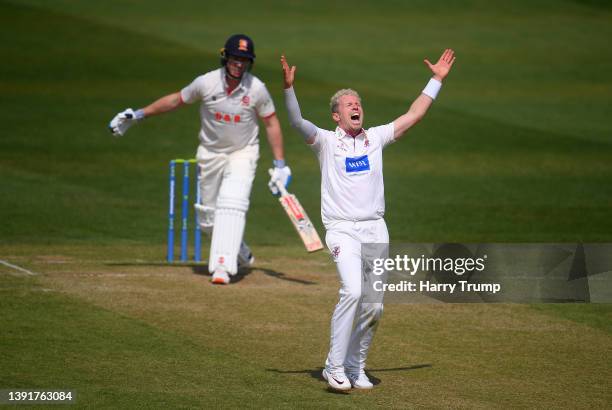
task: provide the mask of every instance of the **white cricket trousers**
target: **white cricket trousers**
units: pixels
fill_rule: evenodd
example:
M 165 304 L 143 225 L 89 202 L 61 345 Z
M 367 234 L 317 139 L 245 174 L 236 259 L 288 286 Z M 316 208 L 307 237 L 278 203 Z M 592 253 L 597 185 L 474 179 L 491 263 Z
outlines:
M 228 154 L 210 152 L 200 145 L 197 154 L 201 175 L 200 187 L 201 193 L 201 203 L 204 209 L 204 214 L 200 222 L 204 231 L 208 232 L 212 229 L 211 248 L 209 262 L 209 270 L 212 274 L 217 267 L 222 266 L 229 274 L 237 274 L 237 257 L 244 232 L 246 216 L 249 206 L 249 198 L 259 156 L 259 145 L 250 145 Z
M 364 371 L 368 351 L 382 313 L 383 307 L 382 303 L 365 303 L 361 301 L 362 295 L 361 243 L 389 243 L 388 231 L 384 219 L 375 220 L 354 222 L 349 221 L 335 222 L 327 226 L 326 242 L 336 264 L 341 286 L 339 293 L 339 301 L 336 306 L 331 321 L 330 349 L 326 361 L 326 369 L 330 372 L 358 373 Z

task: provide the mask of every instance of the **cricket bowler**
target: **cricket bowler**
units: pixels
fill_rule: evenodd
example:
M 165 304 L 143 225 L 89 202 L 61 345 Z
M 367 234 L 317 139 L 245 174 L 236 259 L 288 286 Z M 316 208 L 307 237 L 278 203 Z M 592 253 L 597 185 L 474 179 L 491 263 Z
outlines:
M 200 184 L 201 204 L 195 204 L 201 229 L 212 237 L 209 263 L 208 267 L 214 284 L 228 284 L 231 276 L 237 273 L 238 265 L 247 266 L 253 263 L 254 259 L 249 248 L 243 240 L 246 216 L 249 206 L 249 199 L 259 156 L 258 120 L 263 121 L 274 158 L 272 176 L 268 185 L 273 194 L 279 194 L 278 188 L 273 181 L 278 181 L 287 187 L 291 178 L 291 169 L 285 164 L 282 133 L 272 99 L 264 83 L 250 73 L 256 57 L 254 44 L 251 38 L 242 33 L 230 36 L 221 52 L 221 67 L 198 77 L 181 90 L 162 97 L 146 107 L 136 110 L 128 109 L 117 114 L 108 125 L 114 136 L 122 136 L 133 125 L 149 117 L 172 111 L 187 104 L 200 103 L 200 120 L 199 144 L 196 157 L 199 165 L 201 180 Z
M 284 88 L 285 102 L 291 125 L 299 131 L 318 158 L 321 171 L 321 216 L 326 229 L 325 241 L 336 265 L 340 281 L 339 300 L 332 315 L 330 348 L 322 375 L 331 388 L 338 390 L 359 389 L 371 389 L 373 385 L 365 373 L 366 357 L 383 310 L 382 303 L 361 303 L 361 243 L 389 243 L 387 227 L 383 218 L 385 209 L 382 152 L 383 148 L 396 141 L 408 130 L 421 120 L 435 99 L 455 60 L 453 49 L 446 49 L 436 64 L 423 60 L 433 74 L 425 88 L 412 104 L 407 112 L 388 124 L 363 129 L 364 112 L 359 95 L 352 89 L 341 89 L 332 96 L 330 104 L 332 119 L 337 125 L 334 131 L 325 130 L 302 118 L 296 95 L 293 88 L 296 66 L 289 67 L 284 55 L 280 57 L 284 76 Z

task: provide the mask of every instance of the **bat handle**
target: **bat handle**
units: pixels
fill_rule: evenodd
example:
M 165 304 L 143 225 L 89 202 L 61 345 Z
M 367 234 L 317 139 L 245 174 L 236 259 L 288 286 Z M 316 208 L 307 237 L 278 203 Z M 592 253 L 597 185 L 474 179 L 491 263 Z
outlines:
M 275 179 L 273 182 L 279 190 L 281 194 L 281 196 L 288 196 L 289 194 L 284 185 L 280 183 L 280 181 Z M 269 168 L 268 172 L 272 178 L 273 172 L 273 170 Z

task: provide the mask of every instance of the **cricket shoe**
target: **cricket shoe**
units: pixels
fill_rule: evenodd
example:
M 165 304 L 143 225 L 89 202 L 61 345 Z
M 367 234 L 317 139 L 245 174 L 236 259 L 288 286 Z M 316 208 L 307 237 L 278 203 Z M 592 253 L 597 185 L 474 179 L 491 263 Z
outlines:
M 218 268 L 216 268 L 212 276 L 211 281 L 214 284 L 219 284 L 223 285 L 231 283 L 230 282 L 230 278 L 228 274 L 225 270 Z
M 255 259 L 250 249 L 246 243 L 243 240 L 240 245 L 240 249 L 238 255 L 237 262 L 239 267 L 243 267 L 247 268 L 253 265 L 255 261 Z
M 347 377 L 343 372 L 328 372 L 327 369 L 323 369 L 322 374 L 323 378 L 327 381 L 330 387 L 335 390 L 351 390 L 351 383 Z
M 372 389 L 374 385 L 372 383 L 365 373 L 364 371 L 359 373 L 353 374 L 349 373 L 348 378 L 352 386 L 357 389 Z

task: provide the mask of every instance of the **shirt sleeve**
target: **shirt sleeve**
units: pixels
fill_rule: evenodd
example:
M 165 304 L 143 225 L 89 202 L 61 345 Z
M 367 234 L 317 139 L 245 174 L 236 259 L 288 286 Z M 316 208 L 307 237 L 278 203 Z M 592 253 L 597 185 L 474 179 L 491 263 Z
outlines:
M 376 134 L 380 140 L 381 146 L 384 148 L 391 143 L 395 142 L 394 135 L 394 126 L 393 122 L 387 124 L 371 128 L 367 131 L 370 133 Z
M 325 150 L 325 145 L 326 141 L 330 140 L 330 138 L 326 138 L 326 134 L 330 132 L 320 128 L 316 127 L 316 134 L 315 132 L 313 143 L 308 145 L 314 152 L 319 154 Z
M 204 76 L 199 76 L 190 84 L 182 89 L 180 93 L 181 94 L 181 98 L 184 103 L 191 104 L 203 100 L 206 91 L 205 86 Z
M 256 95 L 255 108 L 258 114 L 261 118 L 265 118 L 275 113 L 275 107 L 272 99 L 267 89 L 263 83 L 257 89 Z
M 309 121 L 302 118 L 301 111 L 293 87 L 284 90 L 285 100 L 285 104 L 289 117 L 289 121 L 291 126 L 300 132 L 305 140 L 308 139 L 317 133 L 317 127 Z

